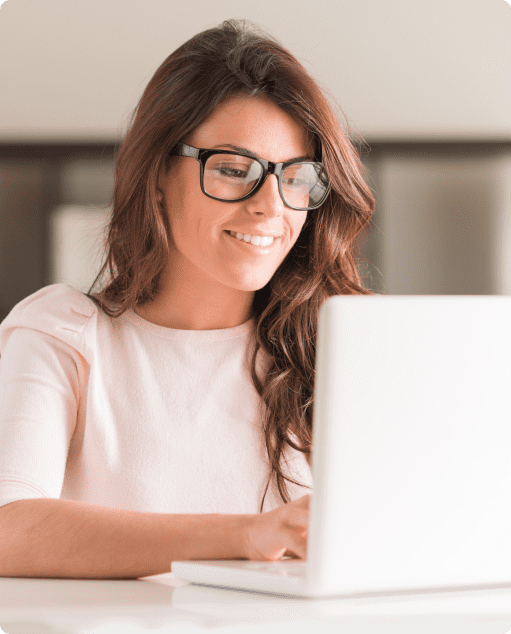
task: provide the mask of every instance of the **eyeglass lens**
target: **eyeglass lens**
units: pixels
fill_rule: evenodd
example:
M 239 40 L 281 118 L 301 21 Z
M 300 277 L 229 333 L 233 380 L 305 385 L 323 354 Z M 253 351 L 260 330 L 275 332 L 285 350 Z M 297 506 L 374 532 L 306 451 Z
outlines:
M 263 168 L 259 162 L 248 157 L 232 154 L 215 154 L 208 158 L 205 165 L 203 182 L 205 191 L 214 197 L 226 200 L 235 200 L 244 197 L 257 186 L 263 174 Z M 308 163 L 298 163 L 287 166 L 282 175 L 282 191 L 285 202 L 292 207 L 308 208 L 317 204 L 324 198 L 328 187 L 328 182 L 323 169 L 320 165 Z

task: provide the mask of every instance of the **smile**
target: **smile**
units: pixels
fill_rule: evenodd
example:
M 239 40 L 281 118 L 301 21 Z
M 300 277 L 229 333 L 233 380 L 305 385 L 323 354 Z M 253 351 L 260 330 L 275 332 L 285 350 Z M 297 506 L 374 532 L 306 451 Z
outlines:
M 230 231 L 225 230 L 224 233 L 229 240 L 234 244 L 237 244 L 241 248 L 247 252 L 249 251 L 255 254 L 267 254 L 273 251 L 275 247 L 276 241 L 273 237 L 265 237 L 245 235 Z M 260 244 L 257 244 L 258 240 Z
M 274 239 L 273 237 L 256 236 L 252 236 L 248 234 L 242 234 L 231 231 L 228 232 L 232 237 L 236 237 L 240 241 L 244 241 L 251 244 L 255 246 L 268 246 L 273 243 Z

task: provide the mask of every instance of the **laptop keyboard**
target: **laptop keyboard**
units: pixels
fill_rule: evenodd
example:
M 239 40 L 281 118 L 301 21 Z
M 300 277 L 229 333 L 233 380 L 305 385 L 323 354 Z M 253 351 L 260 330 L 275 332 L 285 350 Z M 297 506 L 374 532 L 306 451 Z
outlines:
M 247 570 L 254 570 L 261 571 L 280 576 L 301 577 L 305 577 L 307 562 L 303 560 L 289 559 L 285 559 L 272 562 L 239 561 L 239 566 L 235 566 Z

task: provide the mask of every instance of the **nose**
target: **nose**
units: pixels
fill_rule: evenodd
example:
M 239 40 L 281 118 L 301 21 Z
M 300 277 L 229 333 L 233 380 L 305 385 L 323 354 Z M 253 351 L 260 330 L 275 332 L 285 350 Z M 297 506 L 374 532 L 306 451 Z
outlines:
M 249 203 L 248 207 L 254 212 L 263 213 L 267 215 L 281 215 L 286 207 L 279 193 L 278 178 L 275 174 L 269 174 L 260 189 L 251 197 L 245 202 Z

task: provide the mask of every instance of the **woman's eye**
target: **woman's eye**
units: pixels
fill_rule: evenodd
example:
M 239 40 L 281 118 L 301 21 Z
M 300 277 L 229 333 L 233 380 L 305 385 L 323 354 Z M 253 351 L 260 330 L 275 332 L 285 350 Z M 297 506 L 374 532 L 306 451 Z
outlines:
M 293 187 L 303 187 L 307 185 L 308 186 L 305 180 L 297 178 L 291 178 L 287 179 L 284 179 L 284 184 Z
M 247 176 L 247 172 L 244 171 L 240 169 L 239 169 L 223 167 L 216 170 L 218 171 L 220 175 L 235 178 L 244 178 Z

